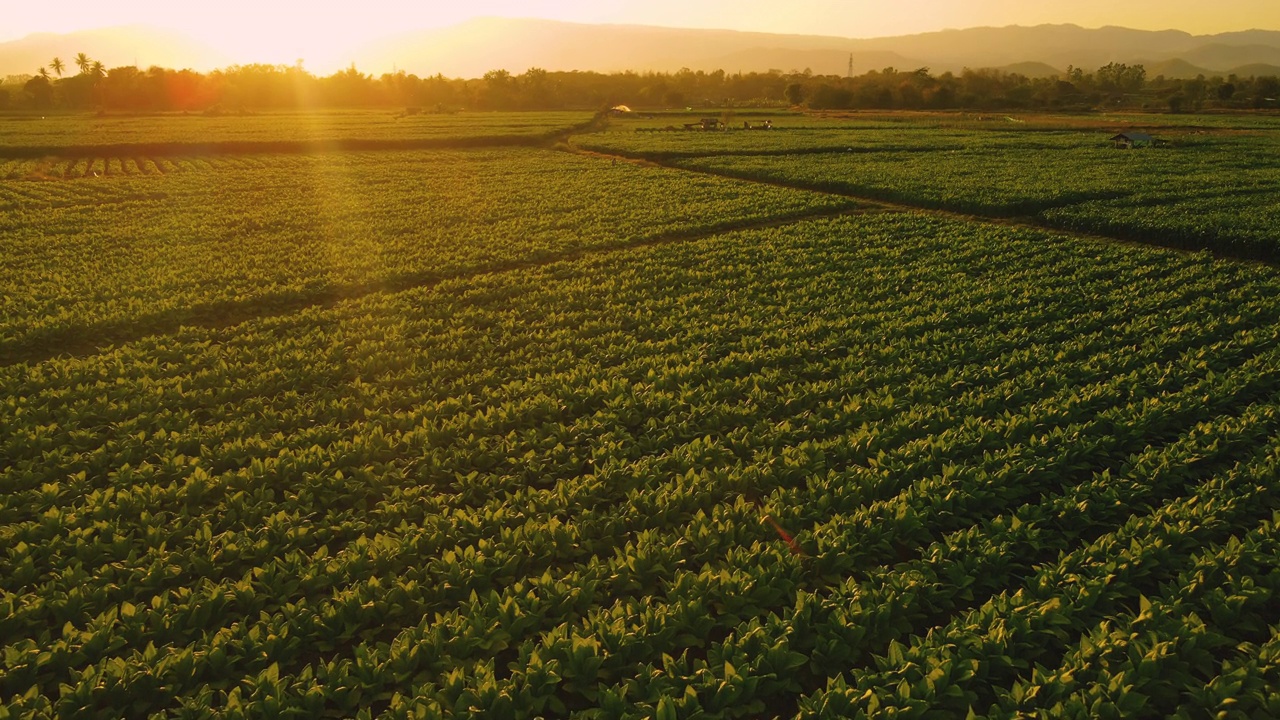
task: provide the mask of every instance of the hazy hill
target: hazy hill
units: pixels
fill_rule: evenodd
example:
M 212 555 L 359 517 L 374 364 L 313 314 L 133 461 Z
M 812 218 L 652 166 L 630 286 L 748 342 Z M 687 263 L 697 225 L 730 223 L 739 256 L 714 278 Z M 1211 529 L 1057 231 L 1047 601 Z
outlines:
M 1167 58 L 1187 50 L 1198 44 L 1191 35 L 1177 31 L 1150 32 L 1113 27 L 1087 29 L 1072 25 L 1045 25 L 1032 27 L 972 28 L 900 37 L 855 41 L 858 45 L 878 49 L 894 48 L 897 52 L 928 58 L 935 65 L 952 69 L 967 67 L 999 67 L 1022 62 L 1036 61 L 1063 68 L 1071 65 L 1092 69 L 1111 62 L 1129 62 L 1143 57 Z
M 232 60 L 209 47 L 181 34 L 144 26 L 127 26 L 61 34 L 42 33 L 0 44 L 0 77 L 13 74 L 33 74 L 42 66 L 47 66 L 52 58 L 60 57 L 66 65 L 65 74 L 74 76 L 78 71 L 73 62 L 77 53 L 85 52 L 91 59 L 101 61 L 107 68 L 136 64 L 143 68 L 155 65 L 177 69 L 188 68 L 204 71 L 229 65 Z
M 1233 74 L 1243 78 L 1251 77 L 1272 76 L 1280 76 L 1280 65 L 1260 64 L 1250 64 L 1233 68 L 1227 72 L 1217 74 L 1226 75 Z
M 1005 73 L 1022 75 L 1034 79 L 1056 77 L 1061 77 L 1065 75 L 1064 71 L 1042 62 L 1029 61 L 993 68 Z
M 1142 63 L 1147 72 L 1147 77 L 1151 79 L 1161 76 L 1168 78 L 1189 79 L 1202 75 L 1209 76 L 1227 74 L 1198 66 L 1179 58 L 1177 59 Z
M 353 53 L 359 66 L 373 68 L 396 67 L 421 74 L 476 77 L 491 69 L 504 68 L 516 74 L 535 66 L 550 70 L 647 71 L 674 72 L 686 67 L 696 70 L 758 71 L 812 68 L 815 73 L 846 73 L 850 47 L 848 38 L 620 25 L 591 25 L 541 20 L 486 18 L 467 22 L 451 28 L 407 33 L 366 46 Z M 883 68 L 881 63 L 908 62 L 892 50 L 866 52 L 858 68 Z
M 542 20 L 488 18 L 436 30 L 406 32 L 353 50 L 350 54 L 360 69 L 377 74 L 397 68 L 423 76 L 478 77 L 495 68 L 518 74 L 531 67 L 559 70 L 637 71 L 722 70 L 729 72 L 812 70 L 813 74 L 846 74 L 851 54 L 854 74 L 887 67 L 910 70 L 928 66 L 934 73 L 972 68 L 997 68 L 1038 77 L 1052 76 L 1072 65 L 1091 71 L 1109 62 L 1145 63 L 1151 76 L 1188 77 L 1236 72 L 1242 75 L 1280 65 L 1280 31 L 1250 30 L 1202 37 L 1174 30 L 1154 32 L 1112 27 L 1089 29 L 1068 25 L 952 30 L 899 37 L 868 39 L 619 25 L 591 25 Z M 226 57 L 185 37 L 145 27 L 126 27 L 62 35 L 36 35 L 0 45 L 0 75 L 31 73 L 57 55 L 68 63 L 80 51 L 109 65 L 140 64 L 204 70 L 253 59 Z
M 491 69 L 503 68 L 517 74 L 532 66 L 548 69 L 639 70 L 675 71 L 685 66 L 694 70 L 759 71 L 811 68 L 815 74 L 845 74 L 852 52 L 855 74 L 890 66 L 905 70 L 928 66 L 935 72 L 1024 66 L 1040 74 L 1048 68 L 1082 67 L 1091 70 L 1111 62 L 1161 62 L 1180 59 L 1210 72 L 1226 72 L 1243 64 L 1280 62 L 1280 32 L 1256 30 L 1199 37 L 1182 31 L 1145 31 L 1114 27 L 1088 29 L 1070 25 L 962 29 L 888 38 L 864 39 L 633 26 L 587 25 L 543 20 L 481 19 L 443 30 L 407 33 L 363 48 L 355 54 L 358 65 L 372 69 L 396 67 L 420 74 L 478 76 Z
M 706 66 L 733 72 L 741 71 L 745 72 L 774 69 L 785 72 L 811 70 L 814 75 L 843 75 L 848 72 L 851 58 L 853 74 L 864 74 L 869 71 L 892 67 L 905 70 L 912 70 L 927 65 L 924 61 L 905 57 L 897 53 L 885 51 L 867 51 L 849 52 L 841 50 L 801 50 L 778 48 L 752 48 L 738 51 L 704 61 Z
M 927 58 L 939 66 L 998 67 L 1020 62 L 1035 61 L 1063 68 L 1072 65 L 1091 70 L 1111 62 L 1129 63 L 1180 59 L 1211 70 L 1223 70 L 1249 63 L 1275 63 L 1280 57 L 1280 32 L 1256 30 L 1212 36 L 1196 36 L 1180 31 L 1144 31 L 1115 27 L 1087 29 L 1072 25 L 1045 25 L 1032 27 L 976 28 L 893 38 L 855 41 L 859 46 L 880 49 L 891 48 L 900 53 Z
M 1217 70 L 1223 70 L 1251 64 L 1259 64 L 1280 65 L 1280 47 L 1255 44 L 1236 46 L 1214 43 L 1201 46 L 1179 55 L 1180 58 L 1194 65 Z
M 1181 59 L 1143 63 L 1149 79 L 1163 75 L 1167 78 L 1184 79 L 1191 79 L 1201 75 L 1208 77 L 1235 75 L 1239 77 L 1274 76 L 1280 76 L 1280 65 L 1274 65 L 1262 63 L 1256 63 L 1229 68 L 1225 70 L 1215 70 L 1195 65 Z

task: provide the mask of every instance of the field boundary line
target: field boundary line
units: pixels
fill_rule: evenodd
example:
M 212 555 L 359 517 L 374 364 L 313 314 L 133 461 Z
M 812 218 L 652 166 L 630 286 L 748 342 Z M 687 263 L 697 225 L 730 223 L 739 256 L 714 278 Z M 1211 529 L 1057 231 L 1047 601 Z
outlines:
M 968 213 L 920 204 L 906 203 L 834 188 L 822 183 L 810 183 L 763 178 L 702 168 L 682 166 L 662 157 L 640 154 L 636 155 L 609 153 L 569 146 L 567 152 L 603 160 L 626 162 L 639 165 L 750 183 L 795 191 L 812 192 L 856 201 L 890 211 L 923 213 L 966 222 L 994 224 L 1044 231 L 1051 231 L 1073 236 L 1108 241 L 1117 241 L 1152 247 L 1148 244 L 1104 235 L 1065 230 L 1022 219 Z
M 810 183 L 755 177 L 749 175 L 680 165 L 658 156 L 611 153 L 577 147 L 567 144 L 556 146 L 558 150 L 596 159 L 624 162 L 790 190 L 818 193 L 855 201 L 887 211 L 920 213 L 966 223 L 991 225 L 1042 232 L 1061 237 L 1130 247 L 1195 255 L 1206 255 L 1217 259 L 1272 268 L 1280 267 L 1280 260 L 1272 260 L 1210 248 L 1190 248 L 1114 235 L 1072 229 L 1041 222 L 1025 216 L 1004 217 L 953 210 L 922 204 L 916 204 L 838 189 L 823 183 Z M 683 161 L 694 158 L 677 158 Z
M 735 220 L 702 227 L 668 232 L 615 245 L 582 248 L 460 270 L 452 273 L 411 273 L 358 284 L 338 284 L 302 295 L 269 295 L 242 302 L 222 302 L 179 308 L 152 315 L 102 323 L 97 325 L 58 328 L 0 348 L 0 368 L 27 363 L 35 364 L 59 358 L 87 357 L 104 352 L 113 347 L 149 338 L 170 336 L 185 327 L 217 330 L 256 320 L 290 315 L 314 308 L 331 308 L 342 303 L 380 294 L 389 295 L 416 289 L 430 288 L 446 282 L 521 271 L 591 257 L 677 243 L 704 241 L 730 233 L 783 227 L 807 221 L 883 212 L 881 208 L 847 203 L 835 207 L 827 206 L 748 220 Z

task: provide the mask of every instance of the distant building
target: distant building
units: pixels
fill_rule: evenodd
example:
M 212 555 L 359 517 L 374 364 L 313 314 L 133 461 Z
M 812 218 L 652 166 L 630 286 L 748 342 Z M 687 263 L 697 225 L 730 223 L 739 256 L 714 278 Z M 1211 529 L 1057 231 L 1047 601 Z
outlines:
M 1146 133 L 1138 132 L 1128 132 L 1118 134 L 1111 138 L 1115 148 L 1120 149 L 1132 149 L 1146 147 L 1158 147 L 1167 145 L 1167 142 L 1156 138 Z

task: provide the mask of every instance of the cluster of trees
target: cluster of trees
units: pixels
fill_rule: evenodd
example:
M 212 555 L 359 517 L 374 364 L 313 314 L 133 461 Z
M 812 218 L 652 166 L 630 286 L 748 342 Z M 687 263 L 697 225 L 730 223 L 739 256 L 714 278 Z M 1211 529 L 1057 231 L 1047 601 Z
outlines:
M 309 107 L 413 107 L 448 110 L 461 109 L 509 110 L 532 109 L 593 108 L 624 102 L 648 107 L 743 103 L 783 103 L 787 76 L 777 72 L 729 75 L 724 72 L 643 73 L 551 72 L 536 67 L 517 76 L 505 70 L 494 70 L 477 79 L 453 79 L 439 75 L 424 77 L 402 72 L 375 77 L 351 67 L 329 76 L 317 76 L 298 65 L 241 65 L 207 73 L 154 67 L 144 70 L 131 66 L 106 69 L 90 61 L 89 70 L 70 78 L 44 67 L 34 76 L 11 77 L 0 86 L 0 109 L 91 109 L 149 111 L 202 111 L 210 108 L 258 110 Z
M 1037 78 L 994 70 L 966 70 L 958 75 L 949 72 L 934 76 L 925 68 L 905 73 L 891 68 L 851 78 L 811 78 L 788 85 L 787 100 L 817 109 L 862 108 L 889 109 L 1013 109 L 1032 108 L 1081 110 L 1122 107 L 1179 112 L 1208 108 L 1257 108 L 1280 107 L 1280 79 L 1274 76 L 1239 78 L 1235 76 L 1186 79 L 1159 77 L 1149 79 L 1144 66 L 1111 63 L 1091 73 L 1070 66 L 1063 77 Z
M 83 53 L 78 53 L 73 61 L 79 72 L 73 77 L 63 77 L 68 69 L 66 63 L 59 57 L 54 57 L 48 65 L 40 67 L 35 76 L 17 78 L 21 85 L 27 104 L 37 108 L 49 107 L 55 98 L 55 85 L 60 89 L 60 93 L 78 106 L 86 105 L 93 101 L 94 88 L 107 72 L 102 62 L 93 60 Z M 0 108 L 10 104 L 11 92 L 6 88 L 0 87 Z
M 816 76 L 808 71 L 754 73 L 696 72 L 687 69 L 674 73 L 641 73 L 551 72 L 535 67 L 518 76 L 498 69 L 476 79 L 452 79 L 437 75 L 425 78 L 403 72 L 373 77 L 352 67 L 329 76 L 316 76 L 298 65 L 242 65 L 207 73 L 127 66 L 108 69 L 81 53 L 73 61 L 79 73 L 68 76 L 65 64 L 57 57 L 33 76 L 13 77 L 0 86 L 0 109 L 93 109 L 127 111 L 182 111 L 282 109 L 304 107 L 413 107 L 439 110 L 595 108 L 620 103 L 641 107 L 804 105 L 816 109 L 1083 109 L 1118 106 L 1179 111 L 1207 108 L 1256 108 L 1277 106 L 1280 82 L 1275 76 L 1248 78 L 1149 79 L 1142 65 L 1110 64 L 1092 72 L 1070 67 L 1064 77 L 1038 78 L 990 69 L 933 75 L 927 67 L 906 72 L 890 68 L 854 77 Z

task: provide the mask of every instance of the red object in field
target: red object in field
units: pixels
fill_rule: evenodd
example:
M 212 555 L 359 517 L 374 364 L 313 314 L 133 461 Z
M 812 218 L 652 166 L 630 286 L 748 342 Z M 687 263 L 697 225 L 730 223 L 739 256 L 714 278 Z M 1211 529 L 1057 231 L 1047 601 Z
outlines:
M 793 554 L 799 556 L 803 556 L 803 552 L 792 536 L 788 533 L 769 515 L 765 514 L 762 519 L 769 523 L 775 530 L 783 540 L 787 542 L 790 549 Z

